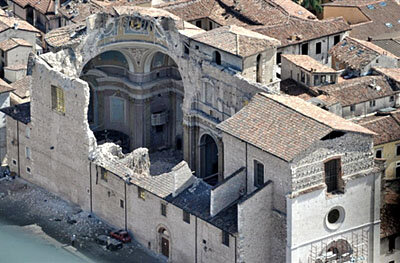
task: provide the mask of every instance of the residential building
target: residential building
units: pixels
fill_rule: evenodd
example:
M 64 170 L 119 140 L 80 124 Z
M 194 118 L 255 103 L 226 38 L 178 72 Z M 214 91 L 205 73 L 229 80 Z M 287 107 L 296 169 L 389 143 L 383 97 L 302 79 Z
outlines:
M 292 79 L 303 85 L 310 87 L 311 86 L 318 86 L 323 85 L 334 84 L 338 82 L 339 72 L 327 66 L 322 64 L 310 57 L 306 55 L 292 55 L 286 54 L 282 55 L 281 80 Z
M 27 63 L 29 54 L 32 50 L 32 45 L 24 39 L 15 38 L 11 38 L 0 42 L 0 50 L 1 54 L 0 65 L 0 75 L 4 76 L 5 67 L 11 66 L 11 65 L 19 67 L 26 68 Z
M 332 56 L 332 67 L 338 70 L 343 70 L 342 75 L 347 78 L 363 76 L 371 74 L 372 68 L 373 67 L 396 68 L 399 64 L 399 58 L 387 51 L 377 46 L 370 42 L 356 39 L 351 37 L 347 37 L 333 47 L 329 52 Z

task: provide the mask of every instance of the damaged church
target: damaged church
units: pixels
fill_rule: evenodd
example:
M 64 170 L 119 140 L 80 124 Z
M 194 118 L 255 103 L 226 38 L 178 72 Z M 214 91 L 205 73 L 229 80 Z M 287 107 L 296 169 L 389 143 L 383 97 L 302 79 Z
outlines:
M 221 25 L 211 30 L 204 30 L 196 23 L 191 23 L 164 9 L 127 6 L 115 6 L 111 10 L 92 15 L 83 23 L 74 24 L 54 30 L 46 35 L 46 41 L 52 52 L 40 55 L 30 55 L 27 73 L 32 76 L 31 102 L 2 110 L 7 114 L 7 149 L 11 171 L 99 216 L 115 226 L 129 230 L 141 244 L 175 262 L 379 262 L 379 208 L 382 167 L 375 162 L 373 152 L 373 132 L 295 97 L 279 95 L 279 81 L 277 77 L 277 55 L 281 41 L 238 25 Z M 345 32 L 338 29 L 337 35 L 342 38 Z

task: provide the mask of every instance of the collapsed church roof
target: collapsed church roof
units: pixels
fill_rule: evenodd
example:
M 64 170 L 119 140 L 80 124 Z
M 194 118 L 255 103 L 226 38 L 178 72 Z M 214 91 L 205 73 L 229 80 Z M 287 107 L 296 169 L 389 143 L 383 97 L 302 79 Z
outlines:
M 264 93 L 260 93 L 255 95 L 249 104 L 233 116 L 217 126 L 221 130 L 231 135 L 249 143 L 286 161 L 291 161 L 300 153 L 308 148 L 315 142 L 319 140 L 335 130 L 353 132 L 373 135 L 374 133 L 363 127 L 353 123 L 313 105 L 297 97 L 281 95 L 271 95 Z

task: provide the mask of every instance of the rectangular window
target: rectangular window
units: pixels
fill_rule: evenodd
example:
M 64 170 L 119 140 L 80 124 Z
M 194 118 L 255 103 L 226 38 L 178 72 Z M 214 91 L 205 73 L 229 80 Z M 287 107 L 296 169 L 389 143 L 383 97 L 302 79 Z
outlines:
M 281 64 L 281 58 L 282 52 L 278 52 L 277 54 L 276 61 L 277 65 Z
M 25 147 L 25 154 L 27 159 L 31 159 L 31 151 L 29 147 Z
M 396 236 L 394 235 L 388 237 L 389 241 L 389 245 L 388 243 L 389 247 L 389 252 L 393 252 L 393 251 L 395 248 L 395 240 Z
M 375 153 L 375 157 L 378 158 L 382 158 L 382 155 L 383 149 L 377 149 Z
M 52 109 L 60 113 L 65 114 L 65 108 L 64 91 L 62 88 L 58 87 L 52 85 L 51 88 L 51 89 Z
M 390 100 L 388 101 L 393 102 L 394 100 L 394 96 L 390 96 Z
M 26 167 L 26 172 L 30 174 L 31 172 L 31 171 L 30 167 Z
M 327 186 L 327 192 L 330 193 L 339 190 L 339 182 L 341 175 L 341 166 L 340 159 L 333 159 L 328 161 L 324 163 L 325 177 L 325 182 Z
M 255 160 L 254 161 L 254 186 L 257 187 L 261 187 L 264 183 L 264 165 L 261 163 Z
M 110 121 L 115 123 L 124 123 L 125 121 L 125 103 L 124 99 L 117 97 L 110 97 Z
M 317 42 L 316 45 L 316 54 L 321 54 L 322 50 L 322 43 L 321 42 Z
M 396 156 L 400 156 L 400 144 L 399 144 L 397 145 L 396 146 Z
M 326 75 L 321 75 L 321 83 L 325 84 L 326 82 Z
M 223 244 L 229 247 L 229 233 L 225 232 L 227 231 L 222 231 L 222 244 Z
M 165 203 L 161 203 L 161 215 L 165 216 L 166 218 L 167 214 L 167 207 Z
M 350 105 L 350 111 L 353 112 L 355 111 L 355 105 Z
M 28 127 L 26 127 L 25 134 L 26 138 L 30 138 L 30 128 Z
M 314 86 L 316 86 L 320 84 L 320 79 L 319 75 L 314 75 Z
M 340 35 L 336 35 L 335 37 L 334 35 L 334 45 L 338 44 L 340 41 Z
M 124 201 L 122 200 L 120 200 L 120 207 L 123 208 L 124 208 Z
M 396 165 L 396 178 L 400 178 L 400 162 L 397 162 Z
M 369 102 L 370 107 L 375 107 L 376 103 L 375 100 L 373 100 Z
M 106 182 L 108 181 L 108 173 L 106 169 L 101 167 L 101 179 Z
M 309 86 L 310 84 L 310 75 L 308 74 L 306 74 L 306 85 Z
M 306 43 L 302 45 L 301 48 L 301 54 L 304 55 L 308 55 L 308 43 Z
M 145 200 L 146 198 L 146 193 L 144 189 L 140 187 L 138 187 L 138 198 L 143 199 L 141 200 Z
M 183 210 L 183 221 L 189 224 L 190 224 L 190 213 L 187 212 Z
M 301 82 L 304 83 L 305 83 L 305 74 L 302 70 L 301 72 Z
M 202 28 L 202 22 L 203 21 L 199 20 L 197 21 L 196 22 L 196 26 L 200 28 Z

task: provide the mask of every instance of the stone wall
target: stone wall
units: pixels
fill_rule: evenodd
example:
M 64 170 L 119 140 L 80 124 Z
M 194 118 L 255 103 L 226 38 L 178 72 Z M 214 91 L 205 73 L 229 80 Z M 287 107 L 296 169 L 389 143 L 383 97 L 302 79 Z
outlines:
M 245 168 L 243 167 L 227 178 L 211 190 L 210 212 L 211 216 L 217 215 L 221 211 L 228 206 L 245 194 L 246 190 L 246 177 Z
M 271 241 L 274 234 L 274 230 L 272 227 L 272 203 L 273 193 L 272 182 L 269 182 L 262 188 L 255 192 L 247 198 L 242 201 L 238 204 L 238 230 L 239 234 L 238 241 L 238 262 L 250 262 L 255 263 L 260 262 L 266 262 L 266 259 L 270 259 L 271 253 Z
M 340 157 L 342 169 L 342 177 L 344 181 L 356 175 L 370 172 L 374 168 L 372 145 L 372 136 L 347 132 L 345 135 L 334 139 L 322 140 L 316 143 L 305 152 L 294 159 L 291 164 L 292 176 L 292 191 L 295 192 L 301 191 L 312 188 L 312 187 L 321 186 L 325 187 L 324 176 L 324 161 L 333 157 Z

